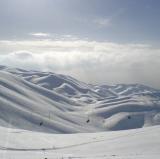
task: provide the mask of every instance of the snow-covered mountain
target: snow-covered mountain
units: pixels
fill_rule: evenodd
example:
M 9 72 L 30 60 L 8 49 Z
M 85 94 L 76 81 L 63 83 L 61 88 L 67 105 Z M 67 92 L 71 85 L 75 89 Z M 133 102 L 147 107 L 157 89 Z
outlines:
M 64 159 L 79 158 L 94 159 L 118 159 L 122 158 L 127 159 L 151 159 L 149 158 L 159 159 L 160 154 L 159 151 L 160 140 L 159 136 L 160 130 L 160 91 L 143 85 L 135 84 L 125 85 L 127 84 L 120 84 L 112 86 L 104 85 L 94 85 L 81 82 L 69 76 L 61 75 L 50 72 L 29 71 L 20 69 L 16 69 L 0 66 L 0 158 L 5 159 Z
M 54 133 L 68 133 L 89 132 L 93 132 L 115 130 L 121 130 L 139 128 L 147 126 L 160 125 L 160 91 L 140 84 L 132 84 L 128 85 L 124 84 L 120 84 L 111 86 L 105 85 L 94 85 L 81 82 L 71 77 L 50 72 L 43 72 L 30 70 L 16 69 L 0 66 L 0 126 L 11 127 L 27 130 Z

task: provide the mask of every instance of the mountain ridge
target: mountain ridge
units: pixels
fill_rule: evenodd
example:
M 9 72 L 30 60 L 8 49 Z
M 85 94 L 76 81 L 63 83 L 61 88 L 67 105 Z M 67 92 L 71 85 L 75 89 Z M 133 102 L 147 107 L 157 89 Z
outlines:
M 15 128 L 52 133 L 67 133 L 90 132 L 117 130 L 122 130 L 138 128 L 146 126 L 159 125 L 160 123 L 160 91 L 144 85 L 136 84 L 121 84 L 109 86 L 107 85 L 92 85 L 81 82 L 69 76 L 61 75 L 49 72 L 31 71 L 20 69 L 15 69 L 4 66 L 0 66 L 0 125 L 5 126 L 11 125 Z

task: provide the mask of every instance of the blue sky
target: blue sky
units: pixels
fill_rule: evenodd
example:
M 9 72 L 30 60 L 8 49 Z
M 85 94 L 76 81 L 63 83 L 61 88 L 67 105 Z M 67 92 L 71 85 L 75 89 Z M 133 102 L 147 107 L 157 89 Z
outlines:
M 56 36 L 67 35 L 73 35 L 82 38 L 87 38 L 91 40 L 105 40 L 109 41 L 122 43 L 123 42 L 127 43 L 129 42 L 133 42 L 158 44 L 160 40 L 159 32 L 160 24 L 160 0 L 33 0 L 0 0 L 0 14 L 1 24 L 0 29 L 1 39 L 9 39 L 7 38 L 17 39 L 30 38 L 26 35 L 31 32 L 46 32 L 52 34 Z
M 159 45 L 160 41 L 160 0 L 0 0 L 0 64 L 15 67 L 19 67 L 27 69 L 36 69 L 67 74 L 71 75 L 83 81 L 91 83 L 115 84 L 116 83 L 141 83 L 160 88 L 160 72 L 156 69 L 160 67 L 160 49 Z

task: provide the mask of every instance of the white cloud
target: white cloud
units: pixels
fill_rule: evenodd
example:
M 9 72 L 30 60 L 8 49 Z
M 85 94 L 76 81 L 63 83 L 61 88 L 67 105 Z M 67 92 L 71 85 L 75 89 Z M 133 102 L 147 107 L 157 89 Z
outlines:
M 81 80 L 91 83 L 105 83 L 109 84 L 116 83 L 142 83 L 154 86 L 155 87 L 160 87 L 159 80 L 160 82 L 160 71 L 156 68 L 160 68 L 160 49 L 155 49 L 148 45 L 140 44 L 119 44 L 115 43 L 103 42 L 80 40 L 71 41 L 55 40 L 37 40 L 35 41 L 0 41 L 0 53 L 5 49 L 5 53 L 0 55 L 0 64 L 5 65 L 9 65 L 13 67 L 19 67 L 27 69 L 37 69 L 45 71 L 50 71 L 68 74 L 73 76 Z M 28 50 L 26 51 L 20 51 L 22 50 Z
M 18 59 L 23 60 L 31 59 L 32 57 L 32 53 L 24 50 L 15 52 L 9 54 L 10 57 Z
M 97 18 L 93 20 L 93 23 L 97 25 L 99 27 L 107 27 L 111 26 L 111 19 L 109 18 Z
M 89 18 L 91 19 L 87 18 L 77 18 L 76 20 L 82 24 L 83 23 L 87 25 L 90 25 L 91 27 L 96 26 L 94 27 L 104 28 L 112 26 L 112 19 L 115 17 L 113 16 L 109 17 L 105 18 L 107 17 L 103 18 L 105 17 L 99 17 Z
M 39 32 L 37 33 L 30 33 L 31 36 L 38 37 L 39 39 L 39 37 L 43 38 L 50 37 L 50 34 L 46 33 Z

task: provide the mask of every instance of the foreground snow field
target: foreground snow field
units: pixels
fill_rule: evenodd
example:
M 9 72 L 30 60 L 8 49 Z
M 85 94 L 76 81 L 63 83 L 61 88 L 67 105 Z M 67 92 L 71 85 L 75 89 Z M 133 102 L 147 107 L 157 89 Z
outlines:
M 101 158 L 104 159 L 160 159 L 160 136 L 159 138 L 160 130 L 160 126 L 152 126 L 154 127 L 143 128 L 131 130 L 118 131 L 110 132 L 89 133 L 71 134 L 54 134 L 40 133 L 28 131 L 12 129 L 8 128 L 0 127 L 0 153 L 1 159 L 54 159 L 97 159 Z
M 0 66 L 0 159 L 38 159 L 87 158 L 92 159 L 96 158 L 117 159 L 159 159 L 160 157 L 160 106 L 160 91 L 140 84 L 121 84 L 109 86 L 107 85 L 94 85 L 81 82 L 69 76 L 56 74 L 50 72 L 28 71 L 20 69 L 16 69 Z

